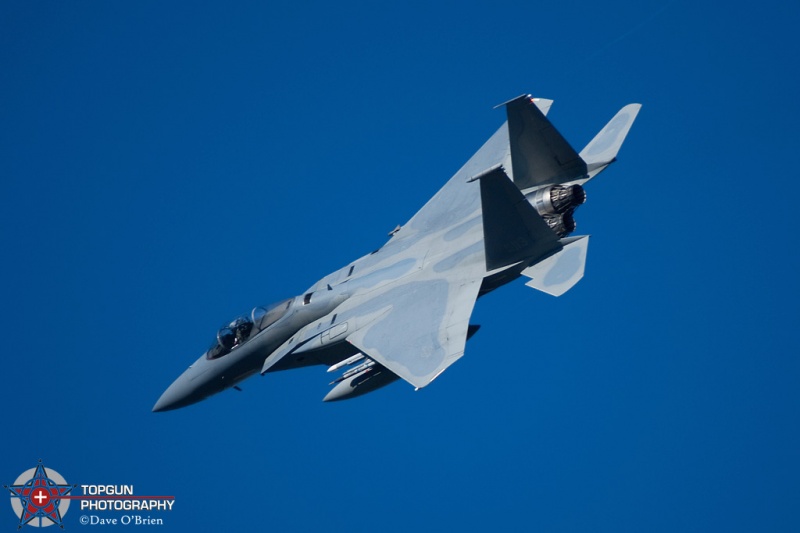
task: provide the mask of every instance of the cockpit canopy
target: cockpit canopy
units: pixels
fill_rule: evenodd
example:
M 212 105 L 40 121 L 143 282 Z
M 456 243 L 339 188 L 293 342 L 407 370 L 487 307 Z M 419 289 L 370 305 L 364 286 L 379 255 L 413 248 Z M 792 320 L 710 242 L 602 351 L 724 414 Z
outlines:
M 264 307 L 257 307 L 252 310 L 249 315 L 243 315 L 235 319 L 228 324 L 220 328 L 213 343 L 206 353 L 206 359 L 216 359 L 222 357 L 243 344 L 258 333 L 267 328 L 286 314 L 291 306 L 293 299 L 289 299 Z

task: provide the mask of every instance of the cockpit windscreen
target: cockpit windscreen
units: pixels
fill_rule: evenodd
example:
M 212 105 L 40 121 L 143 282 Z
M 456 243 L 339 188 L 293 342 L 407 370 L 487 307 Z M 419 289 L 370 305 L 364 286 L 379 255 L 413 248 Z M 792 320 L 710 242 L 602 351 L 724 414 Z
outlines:
M 229 353 L 243 344 L 258 333 L 273 324 L 286 314 L 291 306 L 293 299 L 289 299 L 264 307 L 255 307 L 249 315 L 242 315 L 221 328 L 217 333 L 215 340 L 206 353 L 206 359 L 217 359 Z

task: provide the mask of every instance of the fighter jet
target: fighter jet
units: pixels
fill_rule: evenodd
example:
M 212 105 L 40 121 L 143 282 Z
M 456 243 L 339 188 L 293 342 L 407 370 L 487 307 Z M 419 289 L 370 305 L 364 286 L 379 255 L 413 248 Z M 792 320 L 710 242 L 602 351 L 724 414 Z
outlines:
M 301 295 L 264 307 L 257 307 L 219 329 L 210 347 L 160 396 L 152 411 L 165 411 L 191 405 L 237 384 L 249 376 L 313 365 L 326 365 L 329 373 L 340 371 L 324 401 L 354 398 L 401 379 L 420 390 L 464 355 L 466 342 L 479 328 L 469 322 L 476 299 L 522 276 L 529 279 L 526 286 L 560 297 L 583 277 L 589 236 L 569 236 L 575 229 L 574 211 L 587 200 L 583 186 L 616 160 L 616 156 L 641 107 L 636 103 L 624 106 L 579 154 L 545 117 L 553 101 L 524 95 L 504 103 L 508 119 L 486 142 L 407 223 L 391 232 L 389 240 L 379 249 L 322 278 Z

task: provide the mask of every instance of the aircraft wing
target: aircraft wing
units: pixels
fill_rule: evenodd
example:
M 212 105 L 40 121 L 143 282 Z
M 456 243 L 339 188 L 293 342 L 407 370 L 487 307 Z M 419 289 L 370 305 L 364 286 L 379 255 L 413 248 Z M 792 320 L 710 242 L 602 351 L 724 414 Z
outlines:
M 371 292 L 362 296 L 355 295 L 336 310 L 340 321 L 357 324 L 367 322 L 370 317 L 377 317 L 349 335 L 346 340 L 363 353 L 418 388 L 424 387 L 464 354 L 470 318 L 482 281 L 483 266 L 481 257 L 475 264 L 440 275 L 425 269 L 377 293 Z

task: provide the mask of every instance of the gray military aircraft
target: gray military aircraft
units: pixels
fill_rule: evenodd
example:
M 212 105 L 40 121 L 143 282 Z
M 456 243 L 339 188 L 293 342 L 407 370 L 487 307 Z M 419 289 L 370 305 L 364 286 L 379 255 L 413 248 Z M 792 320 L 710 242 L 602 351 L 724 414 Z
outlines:
M 477 298 L 522 276 L 530 278 L 526 285 L 559 297 L 583 277 L 589 236 L 569 236 L 575 229 L 574 210 L 586 200 L 583 185 L 616 160 L 616 156 L 641 106 L 637 103 L 624 106 L 579 154 L 575 151 L 545 116 L 553 102 L 524 95 L 506 102 L 507 120 L 472 157 L 404 226 L 396 228 L 384 246 L 318 281 L 302 295 L 265 307 L 258 307 L 220 328 L 210 348 L 165 390 L 152 411 L 166 411 L 190 405 L 237 384 L 251 375 L 312 365 L 327 365 L 329 372 L 342 371 L 324 401 L 354 398 L 400 379 L 422 389 L 464 354 L 466 341 L 479 329 L 468 323 Z

